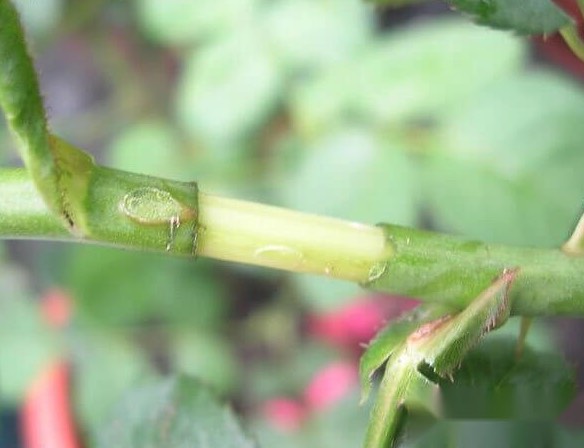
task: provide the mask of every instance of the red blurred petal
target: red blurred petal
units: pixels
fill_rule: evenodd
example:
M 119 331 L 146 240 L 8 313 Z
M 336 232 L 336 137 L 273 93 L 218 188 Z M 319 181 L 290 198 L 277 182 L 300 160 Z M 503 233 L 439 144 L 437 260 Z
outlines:
M 21 430 L 25 448 L 77 448 L 81 446 L 77 438 L 69 402 L 69 370 L 66 362 L 59 360 L 47 367 L 35 381 L 27 393 L 21 413 Z
M 303 405 L 297 401 L 289 398 L 274 398 L 263 403 L 261 411 L 266 420 L 272 424 L 276 428 L 283 432 L 292 432 L 299 429 L 306 415 L 306 411 Z
M 418 305 L 418 302 L 410 299 L 380 294 L 370 294 L 349 304 L 342 308 L 329 313 L 309 316 L 308 321 L 308 330 L 311 335 L 337 346 L 353 350 L 359 350 L 362 343 L 368 342 L 385 323 L 399 316 L 408 310 Z
M 43 316 L 50 325 L 54 328 L 61 328 L 67 325 L 70 320 L 72 312 L 72 300 L 68 294 L 62 290 L 58 289 L 52 289 L 43 295 L 41 302 L 41 311 Z
M 339 362 L 328 365 L 317 373 L 304 391 L 305 404 L 312 410 L 320 411 L 330 407 L 349 393 L 358 384 L 358 374 L 356 366 L 348 362 Z

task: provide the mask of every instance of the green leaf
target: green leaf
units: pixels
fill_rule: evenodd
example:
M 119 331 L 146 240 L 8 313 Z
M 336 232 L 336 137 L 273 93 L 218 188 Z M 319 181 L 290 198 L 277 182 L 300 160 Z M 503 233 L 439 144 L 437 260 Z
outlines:
M 122 393 L 137 381 L 154 377 L 154 370 L 149 364 L 145 356 L 137 346 L 112 333 L 102 333 L 85 328 L 74 336 L 71 353 L 76 377 L 74 400 L 76 414 L 81 420 L 84 425 L 94 431 L 97 427 L 110 412 Z
M 503 33 L 496 33 L 459 20 L 446 20 L 442 19 L 405 28 L 380 37 L 345 65 L 337 66 L 305 82 L 292 92 L 290 103 L 294 126 L 301 133 L 309 136 L 327 134 L 336 129 L 346 127 L 347 123 L 364 122 L 377 125 L 385 129 L 392 129 L 402 124 L 441 122 L 443 117 L 464 106 L 472 95 L 483 90 L 491 83 L 515 71 L 525 59 L 525 45 L 518 39 Z
M 18 11 L 21 19 L 26 30 L 33 34 L 42 35 L 48 33 L 57 25 L 62 13 L 64 0 L 45 0 L 41 2 L 31 2 L 27 0 L 12 0 Z
M 61 346 L 58 338 L 43 320 L 37 303 L 32 300 L 26 278 L 23 272 L 5 263 L 0 263 L 0 321 L 0 391 L 3 401 L 15 405 L 21 402 L 25 392 L 35 378 L 42 370 L 45 365 L 59 356 Z
M 314 413 L 301 427 L 294 431 L 283 431 L 264 421 L 258 422 L 253 426 L 262 447 L 295 448 L 355 448 L 361 446 L 363 431 L 368 421 L 369 409 L 365 407 L 360 407 L 355 405 L 358 398 L 356 393 L 351 393 L 328 409 Z
M 505 448 L 531 448 L 535 447 L 576 448 L 581 446 L 581 441 L 577 442 L 568 435 L 558 424 L 551 421 L 525 421 L 519 420 L 511 421 L 489 420 L 445 420 L 439 422 L 429 430 L 417 437 L 400 444 L 400 448 L 438 448 L 461 447 L 484 448 L 498 447 Z
M 372 16 L 369 10 L 361 0 L 339 0 L 332 2 L 324 0 L 288 0 L 271 3 L 264 19 L 268 38 L 278 57 L 293 70 L 301 70 L 303 75 L 325 68 L 345 60 L 367 44 L 372 33 Z
M 182 331 L 174 334 L 172 338 L 171 355 L 174 371 L 183 374 L 194 376 L 223 394 L 232 391 L 237 381 L 237 367 L 235 358 L 230 345 L 218 335 Z
M 194 2 L 190 0 L 166 0 L 162 2 L 158 0 L 137 0 L 136 5 L 138 18 L 147 35 L 153 39 L 164 44 L 173 45 L 182 45 L 192 43 L 201 39 L 219 36 L 232 31 L 253 18 L 256 12 L 255 0 L 198 0 Z
M 178 180 L 191 181 L 194 174 L 188 170 L 188 163 L 181 151 L 181 143 L 176 131 L 167 123 L 153 120 L 142 122 L 126 128 L 112 143 L 109 149 L 109 160 L 114 168 L 155 176 L 173 178 Z
M 569 22 L 568 16 L 550 0 L 446 0 L 462 12 L 470 14 L 476 22 L 496 28 L 513 30 L 522 34 L 550 34 Z
M 581 212 L 582 192 L 584 188 L 584 176 L 572 167 L 584 165 L 584 154 L 581 150 L 581 142 L 584 137 L 584 95 L 576 86 L 559 77 L 540 72 L 509 79 L 493 85 L 474 98 L 465 110 L 450 116 L 434 153 L 429 156 L 425 197 L 430 204 L 432 216 L 441 227 L 484 241 L 523 245 L 558 246 L 564 242 Z
M 521 357 L 517 358 L 515 338 L 499 337 L 495 335 L 469 353 L 453 377 L 453 382 L 440 381 L 441 399 L 446 418 L 505 419 L 532 419 L 536 420 L 555 419 L 567 406 L 575 396 L 576 389 L 573 369 L 569 367 L 563 357 L 557 353 L 536 351 L 528 346 L 524 350 Z M 463 397 L 473 396 L 473 400 L 468 400 Z
M 413 331 L 422 324 L 447 313 L 444 308 L 437 306 L 423 306 L 423 305 L 408 313 L 396 321 L 390 323 L 376 335 L 376 336 L 369 344 L 366 350 L 360 360 L 359 373 L 362 393 L 361 400 L 362 403 L 366 401 L 370 393 L 372 378 L 375 372 L 383 365 L 396 349 L 399 349 Z
M 97 448 L 143 448 L 158 447 L 181 448 L 246 448 L 257 447 L 256 443 L 245 434 L 231 411 L 223 405 L 219 404 L 213 395 L 197 381 L 186 377 L 178 377 L 155 382 L 134 388 L 122 399 L 110 419 L 99 432 Z
M 242 144 L 241 140 L 260 127 L 278 101 L 280 93 L 281 75 L 274 59 L 270 54 L 268 48 L 256 30 L 247 29 L 238 34 L 197 50 L 187 61 L 178 86 L 176 104 L 179 121 L 194 140 L 203 144 L 206 150 L 213 152 L 222 147 L 232 147 L 231 151 L 237 150 Z
M 378 222 L 382 220 L 410 225 L 415 221 L 416 211 L 414 202 L 415 188 L 414 170 L 408 156 L 397 143 L 386 140 L 367 129 L 350 128 L 332 134 L 305 148 L 296 167 L 290 167 L 292 171 L 283 187 L 284 205 L 295 209 L 363 222 Z
M 428 323 L 418 328 L 408 339 L 407 343 L 412 356 L 419 355 L 422 362 L 428 365 L 434 373 L 441 377 L 450 376 L 463 360 L 467 352 L 476 345 L 485 334 L 505 323 L 509 316 L 511 307 L 508 295 L 509 289 L 519 272 L 518 268 L 504 272 L 496 281 L 473 301 L 469 306 L 455 316 L 446 316 Z
M 365 441 L 365 448 L 383 448 L 395 445 L 404 426 L 410 394 L 412 390 L 427 388 L 427 378 L 437 382 L 439 377 L 450 376 L 460 364 L 469 350 L 489 331 L 503 323 L 509 317 L 510 305 L 508 299 L 508 290 L 518 271 L 509 271 L 504 273 L 466 308 L 456 315 L 446 315 L 419 326 L 394 352 L 389 358 L 374 406 Z
M 179 323 L 200 328 L 214 328 L 220 323 L 228 305 L 227 301 L 222 300 L 225 292 L 202 260 L 194 264 L 192 260 L 173 258 L 147 253 L 117 251 L 110 248 L 86 247 L 79 246 L 74 249 L 64 267 L 64 283 L 74 294 L 80 318 L 102 325 L 132 325 L 154 320 L 164 323 Z
M 407 5 L 423 2 L 425 0 L 364 0 L 367 2 L 382 6 L 391 8 L 395 8 Z

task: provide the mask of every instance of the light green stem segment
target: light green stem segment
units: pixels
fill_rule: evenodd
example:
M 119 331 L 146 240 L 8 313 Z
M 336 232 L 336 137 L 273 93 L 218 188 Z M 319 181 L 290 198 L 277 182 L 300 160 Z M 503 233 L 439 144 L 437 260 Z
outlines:
M 312 273 L 358 282 L 372 289 L 411 296 L 430 302 L 443 304 L 451 309 L 462 309 L 506 269 L 521 268 L 509 292 L 512 303 L 512 315 L 584 315 L 584 257 L 567 254 L 558 249 L 538 249 L 493 245 L 464 240 L 441 234 L 396 226 L 370 226 L 198 193 L 195 184 L 170 181 L 96 166 L 92 173 L 83 202 L 87 213 L 86 236 L 70 235 L 46 206 L 24 170 L 0 170 L 0 238 L 43 238 L 91 242 L 141 250 L 152 250 L 187 256 L 198 255 L 291 271 Z

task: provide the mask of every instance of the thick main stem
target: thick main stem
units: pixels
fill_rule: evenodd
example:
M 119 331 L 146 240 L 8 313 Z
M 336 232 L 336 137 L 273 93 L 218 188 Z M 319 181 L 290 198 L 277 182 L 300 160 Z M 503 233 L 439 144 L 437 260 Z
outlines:
M 441 234 L 394 226 L 370 226 L 199 193 L 195 184 L 176 182 L 99 167 L 93 170 L 85 201 L 88 233 L 82 237 L 70 234 L 45 205 L 25 170 L 0 170 L 0 238 L 54 239 L 96 243 L 139 250 L 152 250 L 177 255 L 197 255 L 291 271 L 313 273 L 357 282 L 373 289 L 417 297 L 428 302 L 441 303 L 451 308 L 462 309 L 506 269 L 518 269 L 519 273 L 510 292 L 513 315 L 584 315 L 584 256 L 571 255 L 561 251 L 492 245 L 464 240 Z

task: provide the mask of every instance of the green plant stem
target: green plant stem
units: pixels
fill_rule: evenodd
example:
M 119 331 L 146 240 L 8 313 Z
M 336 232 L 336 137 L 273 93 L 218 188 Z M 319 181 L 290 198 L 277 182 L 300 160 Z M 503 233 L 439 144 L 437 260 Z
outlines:
M 198 193 L 192 185 L 95 166 L 85 204 L 87 212 L 85 237 L 70 235 L 43 203 L 26 171 L 21 169 L 0 171 L 0 238 L 45 238 L 92 242 L 142 250 L 152 250 L 181 255 L 194 255 L 193 249 L 196 244 L 196 255 L 298 272 L 314 273 L 361 283 L 367 279 L 372 265 L 391 256 L 381 228 L 259 204 Z M 173 198 L 182 193 L 179 203 L 187 203 L 191 194 L 191 208 L 197 211 L 197 228 L 187 229 L 182 224 L 173 230 L 167 215 L 157 219 L 151 214 L 139 222 L 123 213 L 121 204 L 128 195 L 146 189 L 172 192 Z
M 185 256 L 197 255 L 291 271 L 313 273 L 356 282 L 373 289 L 417 297 L 428 302 L 439 303 L 453 309 L 462 309 L 506 269 L 520 268 L 510 293 L 511 313 L 517 315 L 584 315 L 584 257 L 568 254 L 558 249 L 537 249 L 485 244 L 441 234 L 396 226 L 371 226 L 199 193 L 195 184 L 171 181 L 100 167 L 94 167 L 83 203 L 87 213 L 84 236 L 70 234 L 62 222 L 50 212 L 24 169 L 0 170 L 0 238 L 54 239 L 96 243 L 140 250 L 150 250 Z
M 391 256 L 390 248 L 386 244 L 382 228 L 294 211 L 265 205 L 201 194 L 199 198 L 200 216 L 199 220 L 201 244 L 199 254 L 209 257 L 299 272 L 314 273 L 359 282 L 366 280 L 372 265 Z

